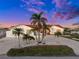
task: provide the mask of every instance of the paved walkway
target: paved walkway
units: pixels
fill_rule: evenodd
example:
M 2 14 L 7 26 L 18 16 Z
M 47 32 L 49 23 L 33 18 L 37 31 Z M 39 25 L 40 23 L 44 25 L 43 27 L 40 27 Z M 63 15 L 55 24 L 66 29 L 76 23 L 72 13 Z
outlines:
M 78 54 L 79 56 L 79 42 L 77 41 L 76 41 L 69 39 L 61 37 L 58 38 L 54 36 L 50 35 L 51 36 L 48 36 L 45 38 L 46 44 L 51 45 L 66 45 L 72 48 L 77 56 Z M 4 39 L 0 39 L 0 54 L 6 54 L 9 49 L 18 47 L 18 39 L 14 38 L 13 39 L 11 38 L 2 38 Z M 36 42 L 32 41 L 31 43 L 33 44 L 27 45 L 23 43 L 25 42 L 21 41 L 21 45 L 24 46 L 36 45 Z

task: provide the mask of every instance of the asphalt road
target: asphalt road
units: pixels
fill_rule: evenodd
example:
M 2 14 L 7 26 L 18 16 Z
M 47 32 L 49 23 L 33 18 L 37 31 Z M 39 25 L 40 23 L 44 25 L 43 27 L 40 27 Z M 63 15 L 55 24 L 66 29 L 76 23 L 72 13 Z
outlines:
M 4 56 L 0 56 L 0 59 L 79 59 L 79 57 L 28 57 L 30 56 L 24 57 L 12 57 Z

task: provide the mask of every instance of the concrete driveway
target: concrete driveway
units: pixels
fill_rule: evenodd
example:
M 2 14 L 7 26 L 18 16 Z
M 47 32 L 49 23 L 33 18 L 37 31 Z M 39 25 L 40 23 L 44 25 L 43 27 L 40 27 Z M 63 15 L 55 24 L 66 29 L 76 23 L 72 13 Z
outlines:
M 6 54 L 6 53 L 8 50 L 17 46 L 18 40 L 17 40 L 10 38 L 2 38 L 4 39 L 0 39 L 0 54 Z
M 76 41 L 69 39 L 61 37 L 59 37 L 59 38 L 52 35 L 48 35 L 48 37 L 47 35 L 44 41 L 46 41 L 46 45 L 66 45 L 72 48 L 77 56 L 78 54 L 79 56 L 79 42 L 77 41 Z M 2 38 L 4 39 L 0 39 L 0 56 L 2 54 L 6 54 L 9 49 L 14 48 L 18 48 L 18 39 L 14 38 Z M 36 45 L 36 42 L 34 41 L 30 42 L 32 43 L 27 45 L 21 40 L 21 46 L 23 47 L 27 46 L 31 46 Z
M 47 36 L 46 39 L 46 44 L 51 45 L 65 45 L 71 47 L 74 51 L 76 55 L 79 55 L 79 42 L 74 40 L 61 37 L 57 37 L 50 35 L 51 36 Z

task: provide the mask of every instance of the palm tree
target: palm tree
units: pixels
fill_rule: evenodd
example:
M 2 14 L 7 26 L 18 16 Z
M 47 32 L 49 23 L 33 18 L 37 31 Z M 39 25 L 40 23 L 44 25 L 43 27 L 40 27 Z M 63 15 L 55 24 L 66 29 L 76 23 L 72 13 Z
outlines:
M 50 32 L 50 30 L 48 26 L 49 25 L 43 24 L 44 25 L 42 31 L 43 29 L 42 36 L 42 42 L 45 37 L 47 33 L 47 31 Z
M 20 43 L 20 39 L 19 38 L 23 31 L 21 28 L 16 28 L 13 30 L 13 34 L 16 36 L 18 36 L 19 45 L 19 49 L 21 47 Z
M 29 41 L 30 44 L 30 40 L 35 40 L 35 38 L 27 34 L 24 34 L 23 36 L 23 40 L 27 42 L 28 39 Z
M 32 28 L 30 31 L 30 33 L 33 32 L 36 38 L 37 41 L 37 31 L 38 29 L 36 28 Z
M 28 38 L 28 34 L 23 34 L 23 41 L 26 41 L 27 43 Z
M 31 23 L 36 29 L 37 27 L 38 37 L 39 42 L 37 43 L 41 43 L 40 40 L 40 32 L 41 34 L 40 30 L 43 28 L 43 24 L 47 22 L 47 19 L 44 17 L 42 17 L 43 12 L 39 13 L 36 13 L 32 15 L 31 20 L 32 22 Z

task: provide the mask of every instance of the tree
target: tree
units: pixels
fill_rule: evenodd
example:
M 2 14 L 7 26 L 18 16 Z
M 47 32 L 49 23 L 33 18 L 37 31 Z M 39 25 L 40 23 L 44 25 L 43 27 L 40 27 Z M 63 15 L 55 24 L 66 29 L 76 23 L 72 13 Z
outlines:
M 57 31 L 59 32 L 55 32 L 55 36 L 59 37 L 60 36 L 62 35 L 61 32 Z
M 66 35 L 70 34 L 70 32 L 71 32 L 69 28 L 64 28 L 64 30 L 63 34 Z
M 35 28 L 37 29 L 38 35 L 38 43 L 41 43 L 40 38 L 41 29 L 42 29 L 44 25 L 43 24 L 47 22 L 47 19 L 44 17 L 42 17 L 43 12 L 39 13 L 36 13 L 32 15 L 31 19 L 31 23 L 34 27 Z
M 24 31 L 20 28 L 16 28 L 13 30 L 13 34 L 16 36 L 18 36 L 19 45 L 19 49 L 21 47 L 20 42 L 19 36 L 20 38 L 20 36 L 23 32 Z
M 30 43 L 30 40 L 35 40 L 35 38 L 27 34 L 24 34 L 23 36 L 23 40 L 27 42 L 28 39 L 29 41 Z
M 47 24 L 43 24 L 43 27 L 42 31 L 43 29 L 42 34 L 42 42 L 45 37 L 47 33 L 47 31 L 50 32 L 50 29 Z M 45 42 L 44 43 L 45 45 Z
M 30 33 L 33 32 L 35 36 L 36 41 L 38 39 L 37 36 L 37 30 L 39 29 L 35 28 L 33 28 L 30 30 Z

